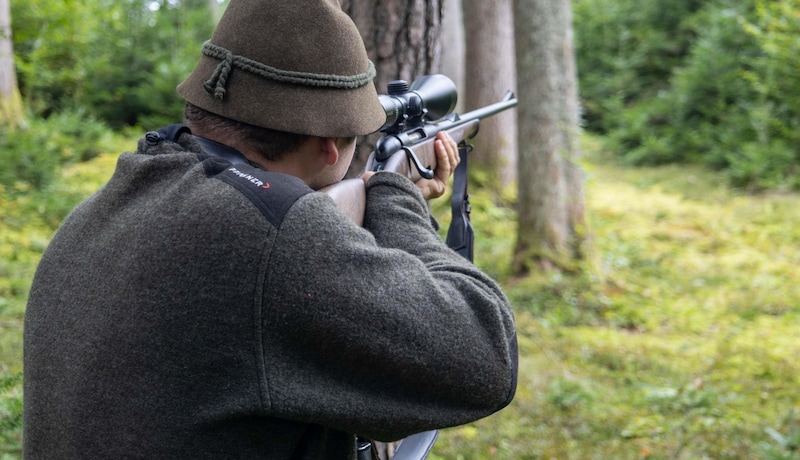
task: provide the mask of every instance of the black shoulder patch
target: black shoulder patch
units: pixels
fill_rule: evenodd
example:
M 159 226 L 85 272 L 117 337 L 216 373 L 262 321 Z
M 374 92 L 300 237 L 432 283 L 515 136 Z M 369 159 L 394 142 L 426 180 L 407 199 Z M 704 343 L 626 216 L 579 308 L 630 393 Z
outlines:
M 216 167 L 205 167 L 209 176 L 221 180 L 237 189 L 248 198 L 273 226 L 279 228 L 287 212 L 296 201 L 313 190 L 298 178 L 290 175 L 265 171 L 248 164 L 233 164 L 221 159 L 213 158 L 205 161 L 213 161 Z

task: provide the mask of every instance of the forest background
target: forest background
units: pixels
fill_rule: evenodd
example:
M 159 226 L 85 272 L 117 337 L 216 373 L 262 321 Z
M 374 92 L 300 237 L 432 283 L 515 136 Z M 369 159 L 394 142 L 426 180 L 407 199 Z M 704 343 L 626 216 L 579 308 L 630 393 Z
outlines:
M 800 458 L 800 363 L 800 274 L 800 218 L 798 214 L 800 179 L 800 0 L 746 0 L 572 0 L 583 119 L 587 209 L 595 253 L 579 273 L 534 273 L 522 279 L 510 276 L 514 196 L 499 205 L 473 190 L 473 216 L 477 233 L 476 263 L 503 282 L 517 312 L 522 366 L 518 395 L 511 407 L 483 421 L 443 432 L 431 458 Z M 198 49 L 213 28 L 208 0 L 97 1 L 32 0 L 12 2 L 14 53 L 26 117 L 24 125 L 0 133 L 0 458 L 18 458 L 22 434 L 21 333 L 27 291 L 39 256 L 68 210 L 108 179 L 119 151 L 130 150 L 143 131 L 178 121 L 183 107 L 174 88 L 196 62 Z

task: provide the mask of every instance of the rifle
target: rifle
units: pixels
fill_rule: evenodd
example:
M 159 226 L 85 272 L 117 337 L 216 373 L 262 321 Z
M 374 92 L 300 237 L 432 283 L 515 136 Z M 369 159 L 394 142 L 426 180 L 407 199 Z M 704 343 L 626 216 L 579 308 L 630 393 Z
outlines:
M 453 190 L 451 202 L 452 219 L 446 239 L 448 246 L 469 260 L 473 261 L 473 248 L 474 234 L 470 219 L 470 208 L 467 182 L 468 154 L 472 147 L 466 142 L 477 134 L 480 120 L 516 106 L 518 100 L 509 90 L 499 102 L 467 113 L 460 116 L 453 112 L 457 101 L 457 89 L 452 80 L 441 74 L 422 76 L 415 80 L 410 87 L 405 80 L 396 80 L 389 83 L 387 95 L 378 95 L 386 115 L 386 121 L 379 131 L 385 134 L 378 141 L 367 162 L 366 171 L 388 171 L 402 174 L 414 181 L 433 178 L 436 165 L 434 141 L 438 132 L 445 131 L 457 142 L 459 148 L 460 162 L 453 174 Z M 363 179 L 348 179 L 321 189 L 332 197 L 339 208 L 357 224 L 362 226 L 366 203 L 366 194 Z M 407 437 L 400 441 L 391 460 L 420 460 L 426 458 L 438 435 L 437 429 Z M 359 459 L 372 457 L 372 443 L 359 437 Z
M 434 141 L 438 132 L 445 131 L 455 140 L 459 147 L 460 162 L 454 173 L 451 207 L 452 219 L 446 239 L 447 245 L 469 260 L 473 260 L 473 231 L 469 217 L 470 209 L 467 182 L 468 154 L 472 147 L 466 142 L 477 134 L 480 120 L 517 106 L 517 98 L 509 90 L 500 101 L 459 116 L 453 112 L 457 101 L 457 88 L 451 79 L 439 73 L 418 78 L 410 86 L 403 79 L 389 82 L 387 95 L 378 95 L 386 115 L 386 121 L 379 131 L 386 134 L 378 140 L 374 150 L 367 159 L 366 171 L 389 171 L 404 175 L 415 182 L 423 178 L 428 179 L 433 178 L 436 165 Z M 363 224 L 366 197 L 363 181 L 359 179 L 348 179 L 321 189 L 332 197 L 339 208 L 359 225 Z

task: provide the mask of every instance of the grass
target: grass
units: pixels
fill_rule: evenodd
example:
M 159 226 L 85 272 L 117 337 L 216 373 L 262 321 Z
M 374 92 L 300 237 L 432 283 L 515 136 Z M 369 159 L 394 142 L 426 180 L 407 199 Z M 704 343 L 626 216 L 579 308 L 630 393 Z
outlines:
M 473 189 L 473 219 L 476 229 L 476 263 L 501 280 L 516 310 L 521 357 L 518 395 L 508 408 L 490 417 L 465 426 L 443 430 L 430 459 L 681 459 L 730 458 L 799 459 L 800 438 L 800 339 L 800 224 L 800 197 L 793 194 L 744 195 L 727 187 L 722 177 L 695 167 L 630 168 L 615 164 L 595 141 L 587 138 L 589 180 L 586 191 L 593 255 L 581 277 L 539 272 L 524 279 L 512 279 L 508 271 L 513 242 L 513 210 L 491 206 Z M 116 154 L 104 154 L 93 161 L 67 168 L 58 184 L 43 192 L 16 190 L 0 194 L 0 458 L 18 458 L 21 435 L 21 328 L 27 290 L 38 258 L 58 223 L 75 202 L 98 187 L 111 174 Z
M 540 273 L 518 281 L 499 273 L 517 312 L 521 362 L 518 396 L 509 408 L 472 425 L 445 430 L 434 450 L 434 458 L 595 459 L 687 459 L 726 458 L 798 459 L 800 440 L 800 362 L 800 277 L 796 268 L 800 262 L 800 196 L 786 194 L 747 196 L 728 188 L 719 175 L 688 166 L 633 169 L 620 166 L 596 153 L 599 145 L 589 144 L 588 150 L 593 153 L 586 193 L 594 257 L 583 276 L 570 278 Z M 485 263 L 478 254 L 477 264 L 492 267 L 495 259 L 509 260 L 512 241 L 500 239 Z M 502 225 L 475 212 L 472 219 L 490 235 Z

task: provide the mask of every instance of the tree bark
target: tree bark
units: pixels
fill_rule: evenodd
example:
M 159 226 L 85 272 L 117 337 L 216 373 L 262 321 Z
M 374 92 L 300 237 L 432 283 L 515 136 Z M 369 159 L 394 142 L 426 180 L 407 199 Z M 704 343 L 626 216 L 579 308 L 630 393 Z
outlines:
M 465 63 L 466 59 L 463 10 L 461 0 L 444 0 L 444 10 L 441 36 L 442 46 L 440 72 L 447 76 L 454 82 L 460 92 L 455 111 L 462 114 L 464 105 L 465 72 L 466 68 Z
M 508 90 L 515 91 L 516 83 L 512 5 L 512 0 L 499 0 L 492 2 L 481 0 L 463 0 L 466 47 L 466 59 L 464 111 L 473 110 L 498 101 Z M 488 187 L 495 189 L 498 195 L 503 187 L 511 185 L 516 177 L 517 143 L 517 113 L 512 109 L 481 121 L 479 136 L 472 140 L 475 154 L 470 157 L 471 161 L 488 174 Z
M 403 79 L 410 83 L 417 77 L 437 72 L 440 64 L 441 54 L 440 36 L 443 11 L 443 0 L 388 0 L 377 2 L 370 0 L 342 0 L 342 8 L 354 21 L 364 40 L 368 54 L 376 66 L 377 74 L 375 83 L 379 93 L 386 93 L 388 84 L 392 80 Z M 367 159 L 380 135 L 374 134 L 359 139 L 356 154 L 348 173 L 348 177 L 356 177 L 363 173 Z
M 24 121 L 23 106 L 18 87 L 14 63 L 11 21 L 10 0 L 0 0 L 0 126 L 7 128 L 15 128 Z
M 518 231 L 514 262 L 514 272 L 521 275 L 535 268 L 574 270 L 574 261 L 582 255 L 580 249 L 586 234 L 584 214 L 583 174 L 580 168 L 579 129 L 576 68 L 573 45 L 572 16 L 569 0 L 514 0 L 515 35 L 519 94 L 519 138 L 521 142 L 519 159 L 518 202 Z

